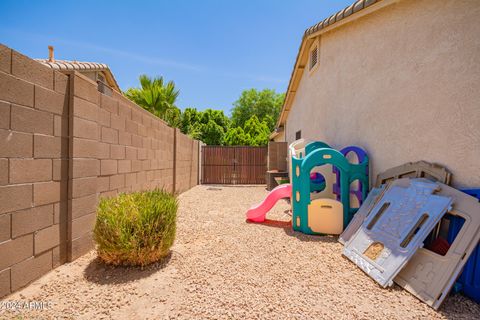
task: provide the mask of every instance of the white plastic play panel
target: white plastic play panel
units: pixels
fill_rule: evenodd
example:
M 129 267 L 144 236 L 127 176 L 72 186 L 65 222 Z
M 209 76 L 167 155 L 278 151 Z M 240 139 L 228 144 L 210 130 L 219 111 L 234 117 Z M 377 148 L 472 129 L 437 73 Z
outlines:
M 436 195 L 432 194 L 440 188 L 439 184 L 421 179 L 400 179 L 392 182 L 380 201 L 377 202 L 361 226 L 345 245 L 343 254 L 347 257 L 383 287 L 393 285 L 393 279 L 412 257 L 419 247 L 423 246 L 423 241 L 439 220 L 450 208 L 452 201 L 450 197 Z

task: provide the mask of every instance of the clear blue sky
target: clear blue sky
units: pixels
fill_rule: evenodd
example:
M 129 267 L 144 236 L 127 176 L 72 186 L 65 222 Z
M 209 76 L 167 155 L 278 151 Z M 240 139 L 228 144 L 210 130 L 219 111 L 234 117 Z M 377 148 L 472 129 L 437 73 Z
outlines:
M 286 90 L 299 45 L 305 29 L 350 4 L 353 0 L 212 0 L 138 1 L 75 1 L 71 0 L 48 1 L 0 0 L 0 42 L 33 58 L 46 58 L 48 54 L 47 45 L 54 45 L 57 59 L 101 62 L 109 65 L 122 90 L 138 85 L 139 74 L 160 75 L 169 80 L 174 80 L 180 91 L 179 108 L 189 107 L 222 109 L 229 113 L 233 103 L 245 88 L 271 88 L 281 93 Z

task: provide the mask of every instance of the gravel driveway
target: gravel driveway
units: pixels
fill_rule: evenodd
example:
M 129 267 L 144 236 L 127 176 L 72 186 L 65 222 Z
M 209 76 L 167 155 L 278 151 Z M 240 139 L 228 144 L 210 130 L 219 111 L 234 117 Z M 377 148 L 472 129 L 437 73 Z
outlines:
M 23 290 L 8 297 L 3 301 L 21 300 L 50 302 L 51 306 L 47 310 L 6 313 L 0 310 L 0 318 L 20 317 L 40 319 L 66 318 L 71 319 L 152 319 L 173 318 L 196 319 L 454 319 L 480 319 L 480 306 L 461 295 L 451 295 L 437 312 L 397 286 L 390 289 L 382 289 L 354 265 L 341 256 L 342 247 L 334 237 L 315 237 L 292 232 L 289 225 L 288 204 L 283 200 L 268 216 L 272 221 L 265 224 L 246 224 L 243 213 L 253 204 L 261 200 L 267 193 L 263 187 L 198 186 L 180 195 L 177 239 L 170 257 L 162 263 L 149 266 L 143 270 L 122 268 L 115 269 L 98 264 L 93 251 L 72 263 L 61 266 Z

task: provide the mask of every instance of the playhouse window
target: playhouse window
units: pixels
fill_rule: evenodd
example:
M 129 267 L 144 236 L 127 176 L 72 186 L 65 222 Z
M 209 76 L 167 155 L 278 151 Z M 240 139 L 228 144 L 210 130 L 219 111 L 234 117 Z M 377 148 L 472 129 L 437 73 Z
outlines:
M 447 254 L 451 246 L 460 232 L 466 220 L 462 217 L 454 215 L 447 213 L 433 229 L 427 237 L 424 242 L 424 248 L 437 254 L 443 256 Z
M 359 180 L 357 179 L 353 181 L 352 181 L 350 185 L 350 191 L 349 189 L 350 199 L 350 208 L 354 209 L 358 209 L 360 206 L 360 200 L 357 196 L 358 193 L 360 193 Z

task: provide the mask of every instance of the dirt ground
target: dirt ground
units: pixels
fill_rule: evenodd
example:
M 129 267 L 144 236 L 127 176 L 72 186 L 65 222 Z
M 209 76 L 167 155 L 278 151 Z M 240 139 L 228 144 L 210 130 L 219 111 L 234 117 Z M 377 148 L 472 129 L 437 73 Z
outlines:
M 106 267 L 97 261 L 94 251 L 71 263 L 59 267 L 21 291 L 5 298 L 2 303 L 14 301 L 41 301 L 50 305 L 43 310 L 0 311 L 0 318 L 37 319 L 265 319 L 480 319 L 480 305 L 458 294 L 448 297 L 439 311 L 435 311 L 399 287 L 383 289 L 341 255 L 342 247 L 335 237 L 315 237 L 292 232 L 289 223 L 288 205 L 284 200 L 267 216 L 273 220 L 263 225 L 245 223 L 244 213 L 253 204 L 261 200 L 267 193 L 263 187 L 226 187 L 198 186 L 180 196 L 177 239 L 168 260 L 143 269 Z

